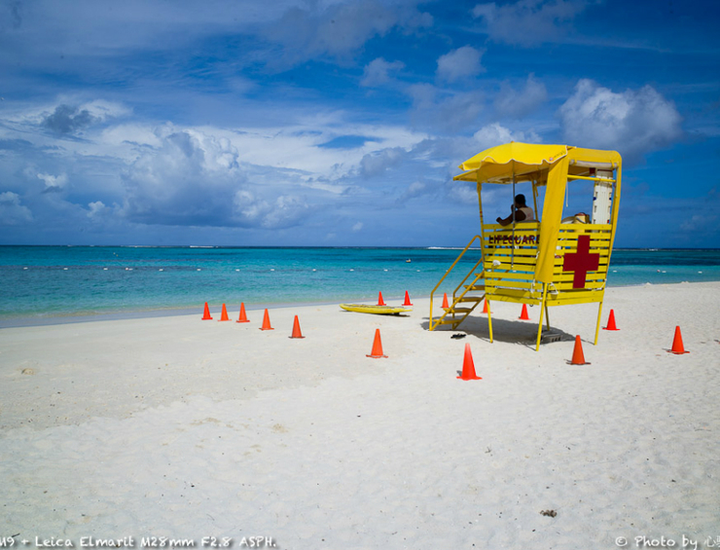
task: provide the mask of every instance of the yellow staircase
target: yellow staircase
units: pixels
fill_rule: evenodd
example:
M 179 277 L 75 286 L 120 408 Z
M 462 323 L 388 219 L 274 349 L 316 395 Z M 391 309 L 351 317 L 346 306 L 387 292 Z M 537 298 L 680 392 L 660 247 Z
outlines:
M 453 270 L 464 255 L 468 251 L 475 240 L 481 237 L 476 235 L 468 244 L 445 274 L 437 284 L 431 293 L 429 327 L 431 331 L 442 325 L 451 325 L 451 329 L 455 330 L 485 298 L 484 270 L 477 272 L 481 265 L 482 258 L 476 263 L 456 288 L 453 293 L 452 302 L 439 318 L 435 319 L 433 313 L 434 294 L 444 280 Z

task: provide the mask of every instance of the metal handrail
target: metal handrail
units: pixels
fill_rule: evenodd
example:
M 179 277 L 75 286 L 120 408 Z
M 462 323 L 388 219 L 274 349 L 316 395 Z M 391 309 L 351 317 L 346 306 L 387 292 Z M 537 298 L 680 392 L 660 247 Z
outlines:
M 481 239 L 480 235 L 475 235 L 453 263 L 433 289 L 430 296 L 430 308 L 429 329 L 432 330 L 433 326 L 433 301 L 434 293 L 457 264 L 467 251 L 476 239 Z M 470 273 L 463 279 L 466 280 Z M 475 266 L 479 264 L 482 259 L 481 259 Z M 474 271 L 475 267 L 470 272 Z M 457 287 L 455 291 L 457 291 Z M 454 298 L 454 292 L 453 295 Z
M 483 261 L 485 257 L 481 257 L 478 261 L 472 268 L 461 282 L 457 286 L 453 293 L 453 300 L 457 299 L 456 295 L 457 291 L 461 288 L 470 276 L 472 274 L 476 271 L 478 267 Z M 461 293 L 459 297 L 462 298 L 467 291 L 467 289 Z

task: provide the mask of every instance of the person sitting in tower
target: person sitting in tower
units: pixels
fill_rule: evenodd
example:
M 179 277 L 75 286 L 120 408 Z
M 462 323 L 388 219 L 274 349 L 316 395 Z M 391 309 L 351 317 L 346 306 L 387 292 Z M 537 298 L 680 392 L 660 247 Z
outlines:
M 526 200 L 524 194 L 519 194 L 515 196 L 514 203 L 511 207 L 511 214 L 505 219 L 499 217 L 496 219 L 497 223 L 503 226 L 507 226 L 513 222 L 513 217 L 515 222 L 532 221 L 536 220 L 532 209 L 526 205 Z

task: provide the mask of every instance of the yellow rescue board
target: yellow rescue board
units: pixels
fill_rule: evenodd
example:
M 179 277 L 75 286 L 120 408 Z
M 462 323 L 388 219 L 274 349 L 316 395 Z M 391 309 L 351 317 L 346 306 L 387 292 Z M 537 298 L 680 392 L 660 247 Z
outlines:
M 399 315 L 400 313 L 413 311 L 409 308 L 399 307 L 375 305 L 353 304 L 340 304 L 341 308 L 348 311 L 376 314 L 386 314 L 384 315 L 392 314 Z

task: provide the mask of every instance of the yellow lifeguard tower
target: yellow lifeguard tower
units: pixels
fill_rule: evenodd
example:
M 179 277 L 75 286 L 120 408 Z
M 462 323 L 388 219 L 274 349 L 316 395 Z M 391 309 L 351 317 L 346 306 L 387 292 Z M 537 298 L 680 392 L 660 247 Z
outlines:
M 480 214 L 480 234 L 474 236 L 431 293 L 429 330 L 434 330 L 441 325 L 450 325 L 454 330 L 485 298 L 488 304 L 495 300 L 541 306 L 536 346 L 536 351 L 541 343 L 543 316 L 549 321 L 548 307 L 586 303 L 599 303 L 595 340 L 597 344 L 607 274 L 616 230 L 621 184 L 621 157 L 617 152 L 587 149 L 563 145 L 540 145 L 513 142 L 488 149 L 459 165 L 462 172 L 453 180 L 474 181 L 477 185 Z M 515 184 L 531 182 L 534 210 L 539 221 L 513 222 L 507 226 L 484 222 L 481 192 L 484 184 L 512 185 L 515 197 Z M 454 290 L 450 306 L 439 316 L 433 316 L 433 295 L 468 250 L 479 241 L 482 257 Z M 577 180 L 593 182 L 592 216 L 562 216 L 568 185 Z M 545 188 L 541 217 L 538 208 L 538 194 L 541 187 Z M 493 340 L 491 312 L 488 306 L 489 341 Z

